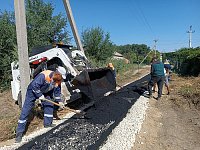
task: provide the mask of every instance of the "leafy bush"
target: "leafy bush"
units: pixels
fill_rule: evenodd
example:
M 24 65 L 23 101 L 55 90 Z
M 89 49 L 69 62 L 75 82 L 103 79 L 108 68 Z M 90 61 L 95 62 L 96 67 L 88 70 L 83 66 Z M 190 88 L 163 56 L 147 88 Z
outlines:
M 198 48 L 194 48 L 186 49 L 188 48 L 183 48 L 175 52 L 168 53 L 166 54 L 166 58 L 170 59 L 171 63 L 175 66 L 174 69 L 176 71 L 182 75 L 187 76 L 199 76 L 200 72 L 200 47 L 196 47 Z
M 192 55 L 187 58 L 182 62 L 181 66 L 182 70 L 181 68 L 180 73 L 183 75 L 198 76 L 200 73 L 200 54 L 196 55 L 198 56 Z

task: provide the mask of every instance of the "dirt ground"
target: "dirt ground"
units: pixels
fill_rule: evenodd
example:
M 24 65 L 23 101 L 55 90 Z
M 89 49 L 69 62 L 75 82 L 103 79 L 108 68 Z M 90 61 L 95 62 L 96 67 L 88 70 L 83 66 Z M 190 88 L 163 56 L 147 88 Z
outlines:
M 171 92 L 169 96 L 167 95 L 163 95 L 160 101 L 154 99 L 150 99 L 150 102 L 146 118 L 142 126 L 141 132 L 137 135 L 135 144 L 132 150 L 200 150 L 200 104 L 199 106 L 200 100 L 200 77 L 194 78 L 182 78 L 174 75 L 172 79 L 174 80 L 170 82 Z M 164 87 L 164 93 L 167 93 L 165 89 Z M 154 95 L 157 96 L 157 93 Z
M 5 91 L 7 92 L 0 93 L 0 128 L 0 141 L 2 141 L 6 140 L 10 138 L 13 138 L 14 136 L 16 125 L 18 118 L 20 110 L 16 106 L 14 102 L 15 101 L 12 101 L 11 91 Z

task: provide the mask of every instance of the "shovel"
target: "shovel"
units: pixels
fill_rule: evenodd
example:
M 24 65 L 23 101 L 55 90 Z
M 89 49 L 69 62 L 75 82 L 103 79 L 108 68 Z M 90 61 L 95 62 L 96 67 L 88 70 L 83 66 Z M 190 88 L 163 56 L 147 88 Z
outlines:
M 81 112 L 81 110 L 77 110 L 73 109 L 70 108 L 65 106 L 64 109 L 68 110 L 77 114 L 80 114 L 85 115 L 85 112 Z M 46 101 L 51 103 L 57 106 L 61 107 L 62 106 L 57 103 L 45 98 L 46 99 L 41 99 L 42 101 Z

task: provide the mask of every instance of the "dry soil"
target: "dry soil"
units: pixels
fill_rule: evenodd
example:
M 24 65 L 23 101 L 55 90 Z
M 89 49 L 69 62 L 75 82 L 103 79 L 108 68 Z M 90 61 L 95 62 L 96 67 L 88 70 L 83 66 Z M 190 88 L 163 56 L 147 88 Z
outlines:
M 181 87 L 189 85 L 195 89 L 199 90 L 200 81 L 200 77 L 194 78 L 182 78 L 174 75 L 172 79 L 174 80 L 170 82 L 171 90 L 171 95 L 163 95 L 161 100 L 159 101 L 152 98 L 150 101 L 149 107 L 147 113 L 146 118 L 143 124 L 140 132 L 137 136 L 135 144 L 132 150 L 200 150 L 200 109 L 199 105 L 193 104 L 193 99 L 197 99 L 200 100 L 199 94 L 197 93 L 190 97 L 184 97 L 180 92 Z M 164 87 L 165 94 L 166 92 Z M 196 103 L 199 104 L 199 101 Z M 154 94 L 157 95 L 157 93 Z

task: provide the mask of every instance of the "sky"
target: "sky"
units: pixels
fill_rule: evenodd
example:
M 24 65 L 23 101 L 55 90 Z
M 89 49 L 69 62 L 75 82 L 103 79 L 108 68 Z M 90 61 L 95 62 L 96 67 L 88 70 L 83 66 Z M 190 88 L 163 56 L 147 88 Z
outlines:
M 110 33 L 110 39 L 113 43 L 117 45 L 134 44 L 145 44 L 153 49 L 155 45 L 154 40 L 157 40 L 156 45 L 156 49 L 161 52 L 167 52 L 174 51 L 181 48 L 185 47 L 189 47 L 189 35 L 187 32 L 192 24 L 192 30 L 196 31 L 192 35 L 192 47 L 200 46 L 200 14 L 199 10 L 200 4 L 200 0 L 70 0 L 71 7 L 78 31 L 80 36 L 85 29 L 96 27 L 101 27 L 105 33 Z M 66 13 L 63 4 L 63 0 L 43 0 L 46 2 L 51 2 L 55 8 L 54 15 L 61 13 L 66 16 Z M 0 9 L 2 11 L 6 10 L 10 11 L 14 11 L 14 0 L 1 0 Z M 70 25 L 68 23 L 68 30 L 71 31 Z M 75 43 L 73 38 L 72 43 Z

